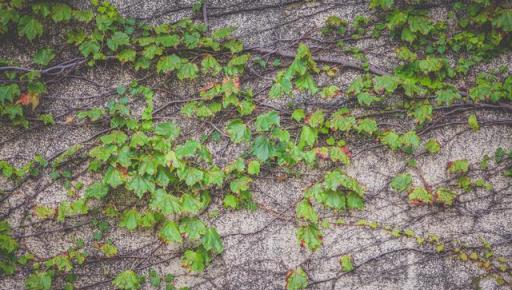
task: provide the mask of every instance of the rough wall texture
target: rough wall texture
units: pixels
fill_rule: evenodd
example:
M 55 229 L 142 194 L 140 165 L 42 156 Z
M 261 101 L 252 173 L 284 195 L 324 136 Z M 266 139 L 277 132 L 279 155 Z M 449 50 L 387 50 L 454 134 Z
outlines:
M 154 268 L 164 273 L 169 272 L 177 275 L 177 285 L 200 289 L 284 289 L 287 271 L 300 266 L 308 273 L 311 289 L 471 289 L 474 278 L 483 273 L 473 263 L 462 263 L 452 256 L 437 252 L 431 247 L 421 247 L 413 240 L 404 237 L 394 238 L 386 230 L 372 230 L 355 225 L 355 221 L 362 218 L 400 229 L 410 228 L 418 233 L 438 235 L 444 242 L 459 240 L 469 246 L 481 247 L 481 237 L 496 245 L 496 254 L 510 257 L 512 253 L 512 195 L 511 182 L 498 175 L 486 176 L 495 187 L 491 192 L 478 190 L 461 194 L 456 205 L 450 208 L 409 206 L 405 195 L 389 191 L 389 179 L 403 169 L 406 162 L 403 157 L 378 147 L 372 149 L 353 146 L 354 159 L 347 171 L 367 187 L 367 204 L 365 210 L 344 217 L 345 224 L 325 230 L 324 245 L 314 253 L 301 248 L 296 239 L 295 204 L 302 198 L 303 190 L 321 177 L 318 170 L 303 169 L 304 175 L 300 178 L 278 179 L 279 169 L 271 170 L 254 185 L 254 197 L 259 207 L 256 211 L 225 212 L 219 202 L 212 208 L 223 212 L 217 217 L 204 217 L 215 226 L 224 239 L 225 250 L 203 274 L 191 274 L 182 269 L 174 248 L 157 244 L 152 233 L 129 233 L 120 229 L 109 233 L 109 237 L 125 256 L 133 254 L 143 258 L 88 269 L 82 285 L 97 283 L 95 273 L 114 273 L 123 267 L 138 265 L 143 272 L 146 265 L 155 264 Z M 229 25 L 237 28 L 236 33 L 250 47 L 280 48 L 283 52 L 301 36 L 314 35 L 327 17 L 334 14 L 349 20 L 358 14 L 370 14 L 367 1 L 314 1 L 278 0 L 244 1 L 227 0 L 223 1 L 207 1 L 207 20 L 211 28 Z M 428 133 L 424 138 L 436 137 L 443 146 L 438 156 L 419 156 L 417 160 L 420 171 L 410 171 L 419 185 L 422 177 L 431 185 L 447 178 L 445 168 L 448 161 L 467 158 L 475 167 L 484 154 L 493 155 L 497 147 L 511 148 L 512 144 L 512 128 L 508 126 L 484 126 L 479 132 L 472 132 L 464 123 Z M 123 67 L 101 66 L 79 72 L 80 76 L 51 87 L 41 109 L 65 116 L 73 109 L 105 104 L 112 96 L 111 88 L 139 77 Z M 90 139 L 104 129 L 99 126 L 78 126 L 61 121 L 57 126 L 29 129 L 21 131 L 0 125 L 0 158 L 22 163 L 39 153 L 49 157 L 79 142 Z M 191 15 L 191 4 L 184 1 L 147 1 L 115 0 L 115 4 L 123 14 L 155 23 L 172 22 L 183 17 L 193 16 L 202 21 L 205 15 Z M 19 235 L 28 235 L 44 231 L 49 233 L 26 239 L 26 245 L 40 257 L 54 255 L 66 249 L 76 237 L 87 237 L 88 225 L 83 226 L 79 231 L 51 232 L 63 226 L 56 224 L 43 227 L 31 226 Z M 33 203 L 54 204 L 68 198 L 62 186 L 44 180 L 25 185 L 16 192 L 17 197 L 8 199 L 0 208 L 12 207 L 26 198 L 33 199 Z M 386 69 L 396 64 L 393 44 L 382 40 L 369 40 L 359 42 L 368 54 L 370 63 Z M 177 107 L 167 107 L 159 117 L 175 119 L 194 136 L 213 130 L 203 123 L 186 120 L 179 116 Z M 169 101 L 187 96 L 188 88 L 182 84 L 166 83 L 164 91 L 157 91 L 156 107 Z M 232 160 L 242 149 L 222 141 L 209 144 L 220 165 Z M 258 100 L 270 106 L 280 107 L 290 105 L 311 108 L 318 101 L 302 96 L 289 100 L 269 101 L 263 96 Z M 360 72 L 339 67 L 340 73 L 334 82 L 344 89 Z M 345 273 L 339 271 L 339 256 L 352 254 L 357 271 Z M 0 282 L 0 289 L 23 289 L 23 280 L 20 275 Z M 16 55 L 27 48 L 2 44 L 0 48 L 7 55 Z M 386 121 L 399 128 L 407 129 L 413 127 L 408 120 L 395 118 Z M 476 115 L 489 120 L 508 116 L 504 114 L 481 110 Z M 512 64 L 512 54 L 501 57 L 481 70 L 505 63 Z M 484 289 L 498 289 L 492 278 L 480 283 Z M 21 212 L 11 218 L 14 225 L 31 224 L 28 220 L 20 221 Z M 446 12 L 442 5 L 433 9 L 433 16 L 442 17 Z M 110 283 L 94 285 L 92 289 L 109 289 Z M 322 105 L 329 106 L 343 100 L 342 96 Z M 87 184 L 92 177 L 85 174 L 78 178 Z M 255 87 L 271 82 L 263 77 Z M 142 259 L 149 253 L 155 254 L 150 261 Z M 324 212 L 326 218 L 336 219 L 331 212 Z M 84 80 L 93 79 L 95 84 Z

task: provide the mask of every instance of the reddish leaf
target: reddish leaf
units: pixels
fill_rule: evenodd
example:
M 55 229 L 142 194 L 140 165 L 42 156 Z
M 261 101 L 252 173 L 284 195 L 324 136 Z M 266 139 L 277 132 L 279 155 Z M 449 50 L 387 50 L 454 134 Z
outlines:
M 352 155 L 351 151 L 350 151 L 348 146 L 344 146 L 340 149 L 350 158 L 352 157 Z
M 39 96 L 36 94 L 31 93 L 27 92 L 27 93 L 22 94 L 16 103 L 16 104 L 20 104 L 24 106 L 31 105 L 33 111 L 39 104 Z
M 25 93 L 23 94 L 22 94 L 16 103 L 16 104 L 20 104 L 24 106 L 30 105 L 31 101 L 30 93 Z

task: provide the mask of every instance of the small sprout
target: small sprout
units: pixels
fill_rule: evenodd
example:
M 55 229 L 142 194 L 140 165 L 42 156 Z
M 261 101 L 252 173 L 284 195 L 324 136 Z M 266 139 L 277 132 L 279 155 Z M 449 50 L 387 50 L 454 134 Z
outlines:
M 353 264 L 353 260 L 351 256 L 349 255 L 345 255 L 340 258 L 340 262 L 341 268 L 343 272 L 349 272 L 353 271 L 354 267 Z
M 391 233 L 391 235 L 395 238 L 399 238 L 401 235 L 401 231 L 398 229 L 393 229 Z
M 407 229 L 405 230 L 404 231 L 404 235 L 410 238 L 416 236 L 416 233 L 411 229 Z

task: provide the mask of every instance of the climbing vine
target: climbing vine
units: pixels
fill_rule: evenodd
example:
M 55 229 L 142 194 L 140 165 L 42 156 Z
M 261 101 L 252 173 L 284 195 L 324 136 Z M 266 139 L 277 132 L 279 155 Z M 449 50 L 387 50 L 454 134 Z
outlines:
M 431 185 L 424 179 L 416 160 L 421 156 L 439 154 L 443 148 L 441 142 L 428 136 L 430 131 L 452 125 L 463 125 L 475 133 L 485 126 L 512 125 L 510 120 L 483 120 L 474 112 L 483 109 L 512 113 L 512 78 L 509 67 L 504 66 L 482 73 L 478 67 L 511 50 L 512 8 L 505 2 L 476 0 L 451 4 L 446 20 L 435 20 L 421 3 L 399 5 L 392 0 L 370 0 L 371 16 L 357 16 L 351 22 L 332 14 L 318 31 L 323 42 L 352 58 L 345 61 L 317 55 L 312 43 L 320 40 L 306 37 L 294 41 L 292 53 L 247 46 L 233 35 L 237 28 L 227 27 L 210 30 L 207 22 L 188 19 L 156 25 L 122 16 L 110 2 L 91 1 L 89 10 L 75 8 L 63 2 L 10 0 L 0 3 L 0 38 L 38 47 L 27 62 L 8 58 L 0 60 L 0 118 L 16 131 L 62 123 L 103 128 L 100 133 L 52 156 L 37 155 L 25 165 L 17 166 L 7 160 L 0 160 L 0 171 L 11 187 L 0 191 L 2 202 L 14 197 L 14 192 L 28 182 L 45 178 L 63 185 L 69 198 L 55 206 L 36 204 L 26 215 L 40 223 L 55 223 L 65 230 L 69 220 L 83 220 L 95 230 L 89 240 L 77 239 L 74 245 L 59 255 L 48 258 L 36 257 L 23 242 L 24 238 L 12 224 L 14 210 L 33 201 L 31 195 L 18 206 L 2 208 L 0 223 L 0 276 L 23 273 L 27 289 L 79 289 L 80 269 L 100 260 L 123 258 L 115 244 L 105 236 L 114 229 L 151 234 L 160 246 L 175 247 L 183 268 L 193 273 L 204 272 L 224 251 L 223 237 L 207 218 L 224 212 L 258 210 L 259 205 L 253 198 L 255 182 L 277 168 L 284 178 L 306 176 L 311 169 L 320 172 L 294 205 L 297 244 L 311 253 L 322 248 L 324 233 L 330 227 L 351 225 L 371 230 L 384 230 L 394 238 L 415 238 L 419 247 L 432 247 L 437 254 L 447 254 L 463 262 L 473 262 L 500 285 L 512 285 L 510 260 L 505 257 L 494 257 L 492 245 L 483 239 L 481 248 L 473 249 L 456 241 L 446 242 L 431 233 L 427 238 L 410 229 L 402 229 L 352 217 L 365 210 L 368 188 L 347 170 L 354 156 L 361 153 L 362 142 L 391 152 L 407 162 L 399 173 L 389 178 L 389 189 L 412 207 L 447 208 L 456 205 L 462 192 L 477 190 L 493 191 L 490 174 L 512 177 L 512 148 L 499 148 L 493 157 L 483 156 L 479 165 L 464 159 L 453 160 L 446 164 L 446 181 Z M 125 67 L 144 77 L 111 88 L 105 95 L 112 98 L 107 102 L 56 114 L 42 109 L 53 84 L 71 72 L 90 69 L 105 64 Z M 88 287 L 110 284 L 118 289 L 141 289 L 144 284 L 175 289 L 173 273 L 160 273 L 142 263 L 135 263 Z M 371 64 L 366 52 L 355 44 L 364 38 L 387 39 L 399 44 L 396 50 L 397 66 L 388 71 Z M 211 129 L 205 136 L 191 136 L 184 125 L 160 114 L 173 105 L 178 106 L 181 118 Z M 189 92 L 186 98 L 157 103 L 155 97 L 163 89 L 149 79 L 159 79 Z M 241 154 L 222 165 L 208 143 L 224 140 L 240 148 Z M 310 280 L 303 264 L 285 274 L 283 285 L 289 289 L 305 289 Z M 328 102 L 342 96 L 344 101 L 331 106 L 302 107 L 298 101 L 281 108 L 262 102 L 262 97 L 269 101 L 295 100 L 301 98 Z M 341 66 L 357 70 L 362 73 L 343 90 L 334 80 Z M 358 261 L 348 252 L 339 257 L 340 274 L 357 271 Z M 412 121 L 413 126 L 397 129 L 385 123 L 380 116 L 398 116 Z M 470 113 L 453 124 L 442 119 L 458 111 Z M 250 77 L 273 74 L 270 84 L 261 86 Z M 53 30 L 59 31 L 58 44 L 45 42 L 45 36 Z M 197 1 L 192 8 L 195 14 L 206 7 L 205 1 Z M 59 47 L 64 45 L 72 57 L 63 57 Z M 225 118 L 224 123 L 214 122 L 221 116 Z M 84 173 L 89 179 L 77 181 Z M 334 223 L 325 216 L 336 216 Z

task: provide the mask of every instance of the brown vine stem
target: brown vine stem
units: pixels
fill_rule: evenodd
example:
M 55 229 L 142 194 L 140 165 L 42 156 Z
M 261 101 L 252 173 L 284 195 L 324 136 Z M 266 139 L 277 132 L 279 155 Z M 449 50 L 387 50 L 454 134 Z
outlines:
M 327 56 L 323 57 L 313 56 L 313 60 L 324 63 L 328 63 L 350 68 L 358 70 L 363 71 L 365 70 L 362 64 L 359 62 L 354 61 L 343 58 L 336 58 Z M 258 53 L 267 54 L 271 54 L 276 55 L 287 58 L 295 58 L 295 53 L 288 51 L 284 51 L 262 48 L 251 48 L 250 50 Z M 374 65 L 369 65 L 368 70 L 372 73 L 378 75 L 386 75 L 390 73 Z

